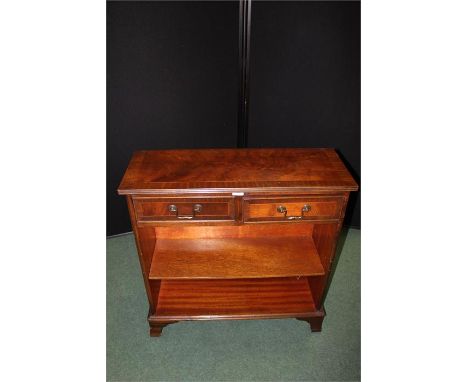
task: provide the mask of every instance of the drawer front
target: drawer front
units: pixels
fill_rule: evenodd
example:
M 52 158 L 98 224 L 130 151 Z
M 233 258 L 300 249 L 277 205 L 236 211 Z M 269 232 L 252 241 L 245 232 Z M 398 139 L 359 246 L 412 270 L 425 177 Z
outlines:
M 340 196 L 289 196 L 287 197 L 253 197 L 245 198 L 243 204 L 243 212 L 244 222 L 292 222 L 331 219 L 339 219 L 344 198 Z
M 151 222 L 186 222 L 209 221 L 231 221 L 235 219 L 235 209 L 234 198 L 230 197 L 207 197 L 185 198 L 170 197 L 166 198 L 134 198 L 133 202 L 138 223 Z

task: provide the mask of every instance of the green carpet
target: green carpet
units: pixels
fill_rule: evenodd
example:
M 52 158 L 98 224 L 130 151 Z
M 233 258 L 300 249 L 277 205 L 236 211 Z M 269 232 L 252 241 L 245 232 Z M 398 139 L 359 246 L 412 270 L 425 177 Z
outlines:
M 353 381 L 360 380 L 360 230 L 350 229 L 342 233 L 338 247 L 339 259 L 325 305 L 327 313 L 320 333 L 311 333 L 307 322 L 291 319 L 183 322 L 167 326 L 160 338 L 149 338 L 147 319 L 148 306 L 133 235 L 129 234 L 107 239 L 107 381 Z

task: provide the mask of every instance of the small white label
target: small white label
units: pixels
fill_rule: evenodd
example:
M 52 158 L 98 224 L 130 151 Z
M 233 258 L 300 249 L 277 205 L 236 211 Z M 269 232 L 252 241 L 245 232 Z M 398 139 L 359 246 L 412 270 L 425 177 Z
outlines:
M 232 192 L 232 196 L 244 196 L 244 192 Z

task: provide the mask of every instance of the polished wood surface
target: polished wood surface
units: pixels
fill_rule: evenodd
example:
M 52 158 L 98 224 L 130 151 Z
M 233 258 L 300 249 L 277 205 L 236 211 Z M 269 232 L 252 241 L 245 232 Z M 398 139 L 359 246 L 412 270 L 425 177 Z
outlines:
M 294 317 L 313 314 L 316 310 L 314 302 L 306 278 L 265 278 L 267 279 L 217 280 L 162 280 L 158 306 L 156 316 L 163 320 L 202 319 L 255 318 L 288 317 Z
M 150 271 L 149 278 L 153 279 L 242 278 L 253 278 L 324 275 L 324 271 L 312 238 L 302 237 L 281 237 L 273 238 L 262 238 L 174 239 L 158 239 L 156 245 Z
M 134 206 L 138 222 L 169 221 L 178 221 L 189 222 L 203 220 L 201 221 L 220 220 L 235 220 L 235 206 L 233 196 L 225 197 L 214 197 L 202 198 L 198 197 L 188 198 L 169 197 L 163 198 L 134 198 Z M 175 206 L 178 212 L 171 212 L 169 206 Z M 193 213 L 196 205 L 200 206 L 200 211 Z
M 183 191 L 204 192 L 208 189 L 212 192 L 227 190 L 261 191 L 272 190 L 282 191 L 294 187 L 297 191 L 302 190 L 353 191 L 358 189 L 356 183 L 333 149 L 288 149 L 216 149 L 139 151 L 134 154 L 118 190 L 119 194 L 154 194 L 171 191 L 175 193 Z
M 181 225 L 168 227 L 166 226 L 160 226 L 154 227 L 155 235 L 160 239 L 198 239 L 221 238 L 245 238 L 268 237 L 288 237 L 292 236 L 296 237 L 300 236 L 310 238 L 312 235 L 314 224 L 304 222 L 300 225 L 282 224 L 261 224 L 251 225 L 221 226 L 193 226 Z
M 243 209 L 243 218 L 245 222 L 267 221 L 277 221 L 292 222 L 298 219 L 307 220 L 314 220 L 318 218 L 323 219 L 338 219 L 343 201 L 343 197 L 339 196 L 333 197 L 324 196 L 318 197 L 311 196 L 297 197 L 292 196 L 288 197 L 272 197 L 266 198 L 262 197 L 252 198 L 244 198 Z M 286 208 L 286 214 L 277 210 L 281 207 Z M 311 209 L 307 211 L 301 211 L 306 206 Z
M 151 336 L 160 336 L 165 326 L 184 320 L 281 318 L 295 317 L 308 322 L 312 331 L 320 331 L 325 312 L 323 305 L 336 257 L 336 242 L 341 229 L 350 191 L 358 187 L 333 149 L 211 149 L 207 150 L 185 150 L 143 151 L 135 153 L 117 192 L 126 195 L 149 304 L 148 322 Z
M 154 310 L 155 306 L 155 301 L 157 301 L 157 294 L 155 299 L 153 294 L 151 292 L 148 276 L 155 244 L 155 234 L 154 229 L 142 229 L 137 227 L 136 219 L 131 196 L 126 196 L 132 228 L 134 233 L 138 256 L 142 273 L 149 304 L 151 310 Z

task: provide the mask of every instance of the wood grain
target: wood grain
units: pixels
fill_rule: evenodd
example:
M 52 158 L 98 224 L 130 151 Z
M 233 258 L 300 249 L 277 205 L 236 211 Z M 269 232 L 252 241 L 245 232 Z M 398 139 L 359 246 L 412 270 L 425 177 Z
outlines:
M 188 278 L 192 279 L 203 278 L 253 278 L 299 276 L 323 275 L 324 271 L 312 238 L 297 237 L 261 238 L 248 238 L 234 239 L 230 238 L 210 239 L 157 239 L 149 276 L 150 279 L 181 279 Z
M 337 238 L 341 228 L 350 191 L 357 190 L 357 185 L 333 149 L 210 149 L 206 150 L 187 150 L 141 151 L 134 154 L 117 192 L 126 195 L 144 281 L 150 306 L 148 320 L 151 336 L 159 336 L 166 325 L 183 320 L 242 319 L 296 317 L 308 322 L 312 331 L 320 331 L 325 312 L 323 302 L 330 282 L 335 255 Z M 300 216 L 303 204 L 310 204 L 311 210 L 305 212 L 302 219 L 287 220 L 276 210 L 279 204 L 288 209 L 288 216 Z M 181 221 L 168 210 L 170 203 L 178 206 L 177 212 L 186 216 Z M 196 203 L 204 206 L 196 218 L 188 219 Z
M 234 220 L 235 216 L 235 205 L 233 196 L 229 195 L 229 197 L 210 196 L 204 197 L 180 198 L 180 197 L 151 198 L 145 197 L 133 198 L 133 201 L 138 222 L 165 221 L 172 221 L 195 222 L 201 220 Z M 170 212 L 168 206 L 173 205 L 177 207 L 179 215 L 193 216 L 193 220 L 180 220 L 174 212 Z M 196 204 L 201 205 L 201 211 L 193 215 L 193 210 Z
M 312 237 L 312 234 L 314 225 L 311 222 L 298 225 L 292 225 L 287 223 L 283 224 L 258 224 L 254 225 L 220 226 L 188 226 L 180 225 L 168 227 L 163 227 L 159 226 L 153 228 L 158 239 L 195 239 L 230 238 L 280 237 L 297 237 L 299 236 Z
M 317 311 L 306 279 L 284 278 L 267 279 L 217 280 L 162 280 L 156 316 L 160 320 L 199 319 L 225 319 L 234 318 L 238 319 L 313 316 Z
M 243 208 L 244 222 L 271 221 L 276 221 L 297 222 L 297 220 L 288 220 L 288 217 L 295 216 L 302 216 L 302 221 L 321 219 L 338 219 L 343 201 L 343 197 L 335 196 L 315 196 L 311 195 L 298 197 L 294 196 L 286 197 L 279 197 L 279 196 L 267 198 L 259 197 L 255 198 L 250 196 L 244 199 Z M 276 209 L 280 206 L 284 207 L 288 210 L 286 216 Z M 302 212 L 302 209 L 305 205 L 310 206 L 310 211 Z
M 220 149 L 139 151 L 134 154 L 118 189 L 119 194 L 137 194 L 171 192 L 203 192 L 238 191 L 254 191 L 283 190 L 287 189 L 308 190 L 348 191 L 357 189 L 356 183 L 333 149 L 289 149 Z
M 151 310 L 155 309 L 154 303 L 155 299 L 150 288 L 148 276 L 152 257 L 152 253 L 154 253 L 155 243 L 155 234 L 154 230 L 149 229 L 139 229 L 137 226 L 136 219 L 131 196 L 126 196 L 127 205 L 134 235 L 142 274 L 150 309 Z
M 313 239 L 323 266 L 325 271 L 325 275 L 318 277 L 309 277 L 309 284 L 318 308 L 319 309 L 323 308 L 324 301 L 329 285 L 330 287 L 333 266 L 336 261 L 336 250 L 338 237 L 342 226 L 349 194 L 344 195 L 345 200 L 340 215 L 340 220 L 334 224 L 317 224 L 314 228 L 313 235 Z

